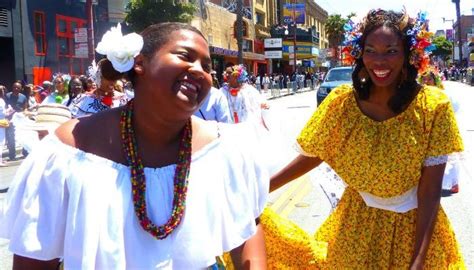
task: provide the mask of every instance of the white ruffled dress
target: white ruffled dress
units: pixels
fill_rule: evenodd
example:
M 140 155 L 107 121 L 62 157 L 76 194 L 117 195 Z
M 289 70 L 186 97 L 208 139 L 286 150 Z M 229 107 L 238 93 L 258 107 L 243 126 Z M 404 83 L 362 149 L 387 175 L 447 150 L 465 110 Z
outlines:
M 267 200 L 269 181 L 268 163 L 259 150 L 265 142 L 265 131 L 250 125 L 221 125 L 219 138 L 192 155 L 185 214 L 181 224 L 165 240 L 157 240 L 141 228 L 136 217 L 131 196 L 130 169 L 126 166 L 63 144 L 55 135 L 49 135 L 35 148 L 21 166 L 10 188 L 4 209 L 0 209 L 0 237 L 10 239 L 10 251 L 22 256 L 43 260 L 63 258 L 65 269 L 203 269 L 215 263 L 215 257 L 240 245 L 256 232 L 255 218 L 261 214 Z M 155 224 L 160 225 L 165 223 L 171 215 L 175 164 L 159 168 L 145 168 L 148 215 Z

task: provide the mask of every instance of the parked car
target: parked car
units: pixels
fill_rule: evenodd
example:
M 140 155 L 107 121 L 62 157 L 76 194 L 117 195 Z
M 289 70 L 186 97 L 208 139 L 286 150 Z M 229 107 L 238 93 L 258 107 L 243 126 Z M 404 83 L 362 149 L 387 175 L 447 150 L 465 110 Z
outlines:
M 317 92 L 317 102 L 318 106 L 331 91 L 334 88 L 342 84 L 352 83 L 352 74 L 353 68 L 349 66 L 344 67 L 337 67 L 333 68 L 328 71 Z

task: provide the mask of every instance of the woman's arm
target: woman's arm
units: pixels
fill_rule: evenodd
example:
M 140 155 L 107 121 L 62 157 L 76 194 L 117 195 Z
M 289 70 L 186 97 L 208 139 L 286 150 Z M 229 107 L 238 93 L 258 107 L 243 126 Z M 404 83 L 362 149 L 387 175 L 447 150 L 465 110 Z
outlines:
M 419 182 L 417 196 L 418 202 L 416 228 L 415 243 L 415 248 L 410 269 L 422 269 L 426 255 L 432 236 L 440 204 L 442 181 L 446 164 L 444 163 L 439 165 L 423 167 L 421 177 Z
M 289 164 L 284 168 L 278 172 L 278 173 L 271 177 L 270 188 L 270 192 L 271 192 L 277 189 L 291 181 L 303 175 L 312 169 L 318 166 L 322 163 L 322 159 L 315 157 L 308 157 L 300 154 Z
M 41 270 L 58 270 L 59 268 L 59 263 L 60 265 L 59 259 L 55 259 L 47 261 L 43 261 L 30 258 L 24 257 L 18 255 L 14 255 L 13 260 L 13 265 L 12 269 L 15 270 L 21 270 L 25 269 L 36 270 L 36 269 Z
M 244 244 L 237 248 L 233 249 L 230 253 L 235 269 L 254 270 L 263 270 L 267 269 L 266 253 L 265 246 L 264 235 L 262 226 L 258 223 L 256 234 L 246 241 Z

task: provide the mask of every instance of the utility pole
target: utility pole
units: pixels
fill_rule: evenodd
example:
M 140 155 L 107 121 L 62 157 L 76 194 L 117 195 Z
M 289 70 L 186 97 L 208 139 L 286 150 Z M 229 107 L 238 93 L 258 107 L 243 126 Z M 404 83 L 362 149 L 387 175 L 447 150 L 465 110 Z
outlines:
M 86 0 L 86 5 L 87 22 L 88 26 L 87 28 L 88 44 L 88 48 L 89 58 L 91 61 L 95 59 L 95 50 L 94 37 L 93 16 L 92 0 Z
M 460 0 L 452 0 L 453 4 L 454 2 L 456 6 L 457 27 L 458 37 L 458 43 L 459 53 L 460 63 L 462 67 L 462 61 L 463 57 L 462 56 L 462 39 L 461 24 L 460 5 Z
M 297 39 L 296 41 L 297 36 L 297 32 L 296 13 L 296 0 L 293 0 L 293 16 L 294 33 L 293 40 L 294 64 L 294 70 L 295 74 L 297 70 Z
M 236 24 L 236 34 L 238 49 L 238 64 L 243 64 L 243 5 L 242 0 L 237 0 L 237 8 L 236 13 L 237 17 Z

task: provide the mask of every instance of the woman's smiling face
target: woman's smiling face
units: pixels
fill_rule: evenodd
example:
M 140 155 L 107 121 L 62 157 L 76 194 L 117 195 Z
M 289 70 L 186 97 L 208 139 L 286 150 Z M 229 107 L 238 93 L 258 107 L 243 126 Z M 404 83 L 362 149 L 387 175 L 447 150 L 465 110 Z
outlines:
M 200 35 L 192 31 L 182 29 L 174 31 L 168 41 L 152 55 L 150 59 L 143 61 L 143 70 L 139 85 L 142 85 L 142 90 L 137 90 L 138 95 L 145 94 L 148 101 L 153 102 L 156 107 L 166 111 L 174 117 L 187 119 L 193 112 L 197 110 L 209 91 L 212 83 L 211 73 L 211 61 L 207 41 Z
M 367 70 L 374 85 L 378 87 L 397 87 L 400 79 L 404 63 L 405 56 L 404 47 L 401 38 L 391 29 L 385 26 L 381 26 L 370 33 L 367 37 L 365 41 L 363 53 L 363 63 Z

